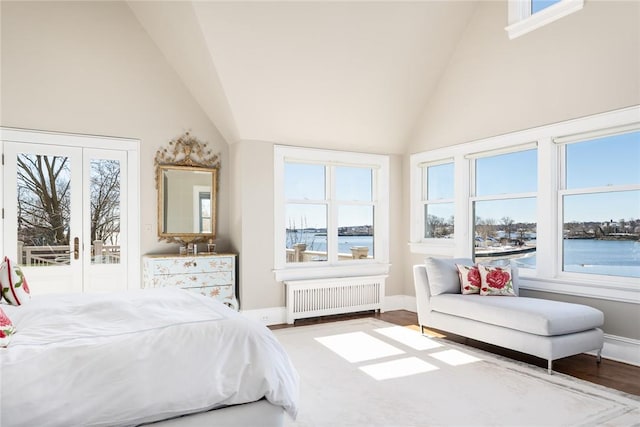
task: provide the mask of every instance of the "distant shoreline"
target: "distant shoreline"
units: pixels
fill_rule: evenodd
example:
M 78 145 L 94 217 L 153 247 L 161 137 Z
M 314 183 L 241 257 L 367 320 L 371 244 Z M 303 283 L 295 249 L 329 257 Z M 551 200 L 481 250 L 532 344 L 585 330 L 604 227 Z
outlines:
M 566 240 L 603 240 L 616 241 L 620 240 L 627 241 L 640 241 L 640 235 L 609 235 L 607 236 L 601 236 L 597 237 L 593 236 L 567 236 L 563 238 Z

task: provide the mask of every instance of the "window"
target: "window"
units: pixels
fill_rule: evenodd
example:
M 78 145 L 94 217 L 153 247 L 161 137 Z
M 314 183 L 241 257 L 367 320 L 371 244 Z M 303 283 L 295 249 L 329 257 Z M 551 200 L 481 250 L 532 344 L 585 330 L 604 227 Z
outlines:
M 562 271 L 613 276 L 640 277 L 640 178 L 640 131 L 634 131 L 564 144 L 560 147 L 564 161 L 564 187 L 560 192 L 563 230 L 562 241 Z
M 471 198 L 473 213 L 473 233 L 474 237 L 473 252 L 476 261 L 492 261 L 514 259 L 520 267 L 535 268 L 536 233 L 537 149 L 533 148 L 514 152 L 481 157 L 474 159 L 475 179 L 475 195 Z
M 508 25 L 505 29 L 510 39 L 518 37 L 582 9 L 584 4 L 584 0 L 509 0 L 508 7 Z
M 411 252 L 436 256 L 473 257 L 479 262 L 509 262 L 518 266 L 522 288 L 615 300 L 637 302 L 640 298 L 640 168 L 640 106 L 614 111 L 411 155 Z M 453 204 L 455 235 L 448 246 L 442 243 L 450 239 L 424 238 L 433 234 L 431 225 L 422 215 L 438 204 Z M 430 184 L 444 176 L 438 168 L 445 165 L 452 170 L 455 191 L 450 197 L 446 191 L 432 190 Z M 435 163 L 429 159 L 453 159 Z M 429 194 L 446 194 L 432 199 Z
M 276 146 L 274 151 L 275 175 L 275 215 L 276 242 L 275 255 L 276 275 L 278 280 L 309 277 L 319 277 L 340 274 L 335 268 L 342 267 L 349 270 L 348 274 L 372 274 L 371 265 L 379 265 L 382 269 L 376 273 L 387 272 L 388 252 L 388 208 L 388 158 L 384 156 L 323 150 Z
M 454 210 L 454 165 L 452 161 L 448 161 L 440 164 L 428 164 L 423 167 L 423 181 L 422 183 L 423 203 L 424 238 L 453 238 L 455 217 Z

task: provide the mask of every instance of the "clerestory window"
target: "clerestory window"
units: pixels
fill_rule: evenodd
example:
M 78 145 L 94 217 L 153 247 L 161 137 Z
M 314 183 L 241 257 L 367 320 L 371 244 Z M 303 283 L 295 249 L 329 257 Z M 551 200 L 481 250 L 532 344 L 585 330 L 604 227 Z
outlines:
M 505 29 L 510 39 L 513 39 L 553 22 L 559 19 L 582 9 L 584 5 L 584 0 L 509 0 L 508 5 L 508 25 Z

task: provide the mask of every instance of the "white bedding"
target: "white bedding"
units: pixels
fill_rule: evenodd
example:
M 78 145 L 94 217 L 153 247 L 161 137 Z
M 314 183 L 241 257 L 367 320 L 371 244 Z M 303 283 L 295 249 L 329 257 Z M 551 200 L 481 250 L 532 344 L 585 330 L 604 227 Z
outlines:
M 18 307 L 2 305 L 18 330 L 8 347 L 0 349 L 0 426 L 73 426 L 132 425 L 169 418 L 222 406 L 256 401 L 264 397 L 273 404 L 282 406 L 293 418 L 296 414 L 299 382 L 297 374 L 281 345 L 266 327 L 242 316 L 215 300 L 178 289 L 151 289 L 118 293 L 35 296 L 28 304 Z

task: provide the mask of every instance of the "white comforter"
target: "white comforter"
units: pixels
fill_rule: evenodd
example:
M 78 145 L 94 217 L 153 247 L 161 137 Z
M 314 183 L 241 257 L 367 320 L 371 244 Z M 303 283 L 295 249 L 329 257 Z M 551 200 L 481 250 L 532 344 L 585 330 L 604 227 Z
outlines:
M 52 295 L 35 297 L 27 304 L 19 307 L 2 305 L 18 330 L 9 346 L 0 350 L 0 426 L 66 426 L 134 425 L 223 406 L 255 401 L 264 397 L 273 404 L 282 406 L 292 417 L 296 416 L 299 379 L 285 351 L 267 328 L 238 314 L 215 300 L 178 289 L 152 289 L 147 290 L 105 294 Z

